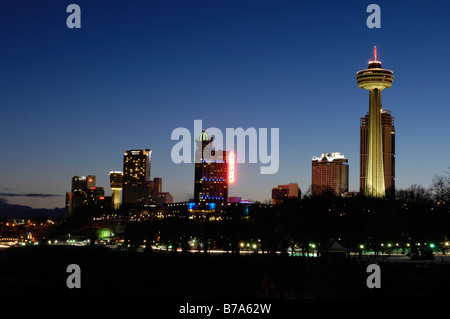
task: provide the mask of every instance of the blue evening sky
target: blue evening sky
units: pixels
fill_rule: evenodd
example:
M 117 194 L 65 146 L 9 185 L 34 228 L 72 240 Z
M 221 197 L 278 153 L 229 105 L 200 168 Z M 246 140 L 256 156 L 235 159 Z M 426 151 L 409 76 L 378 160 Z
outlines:
M 174 164 L 171 159 L 171 149 L 178 141 L 171 141 L 171 132 L 178 127 L 185 127 L 193 133 L 195 119 L 203 120 L 203 128 L 216 127 L 225 132 L 225 128 L 280 128 L 280 164 L 278 172 L 272 175 L 259 175 L 260 163 L 238 165 L 235 185 L 231 185 L 230 196 L 263 201 L 271 198 L 271 187 L 296 181 L 305 193 L 311 182 L 311 158 L 325 152 L 342 152 L 350 161 L 350 191 L 359 190 L 359 120 L 368 110 L 368 92 L 357 87 L 355 76 L 357 71 L 366 68 L 375 45 L 384 68 L 393 70 L 395 77 L 393 87 L 383 92 L 383 107 L 390 110 L 395 118 L 396 134 L 396 182 L 399 189 L 416 183 L 428 187 L 434 175 L 443 173 L 450 165 L 450 36 L 450 0 L 386 1 L 213 0 L 144 0 L 116 1 L 53 0 L 33 1 L 16 0 L 0 2 L 0 146 L 0 193 L 23 194 L 57 194 L 52 198 L 4 196 L 9 202 L 40 207 L 64 207 L 64 192 L 69 191 L 72 175 L 97 175 L 97 186 L 103 186 L 110 195 L 108 171 L 122 169 L 123 152 L 128 149 L 148 148 L 152 150 L 151 177 L 163 178 L 163 191 L 171 191 L 175 201 L 189 200 L 193 193 L 194 164 Z M 68 29 L 66 6 L 76 2 L 81 8 L 81 29 Z M 381 8 L 381 29 L 368 29 L 366 6 L 376 2 Z

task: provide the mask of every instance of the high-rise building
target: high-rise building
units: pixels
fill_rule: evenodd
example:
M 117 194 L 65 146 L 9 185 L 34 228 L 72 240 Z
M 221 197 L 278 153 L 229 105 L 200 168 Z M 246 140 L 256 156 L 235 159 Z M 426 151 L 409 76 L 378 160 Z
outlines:
M 386 196 L 393 197 L 395 193 L 395 134 L 394 117 L 391 116 L 391 112 L 387 110 L 382 110 L 381 114 L 382 128 L 382 142 L 383 156 L 384 178 Z M 360 133 L 361 137 L 360 142 L 360 192 L 365 194 L 366 166 L 368 131 L 369 119 L 369 113 L 365 117 L 361 118 Z
M 112 205 L 114 210 L 118 210 L 120 207 L 120 199 L 121 191 L 123 188 L 123 172 L 119 171 L 112 171 L 109 173 L 110 179 L 110 186 L 113 192 L 112 197 Z
M 130 207 L 141 207 L 147 204 L 149 193 L 150 172 L 151 160 L 151 149 L 144 149 L 142 150 L 128 150 L 124 152 L 123 171 L 123 182 L 122 201 L 122 205 L 126 205 Z
M 194 189 L 194 201 L 198 203 L 226 203 L 228 200 L 228 169 L 226 151 L 217 151 L 213 149 L 213 138 L 209 137 L 205 130 L 203 130 L 196 140 Z
M 65 203 L 66 209 L 66 217 L 70 217 L 77 211 L 81 209 L 85 209 L 106 208 L 105 204 L 104 187 L 96 187 L 96 179 L 95 175 L 89 175 L 87 176 L 74 176 L 72 179 L 72 183 L 71 192 L 66 192 L 66 199 Z
M 394 80 L 393 71 L 382 69 L 381 62 L 377 61 L 376 46 L 374 52 L 374 60 L 369 62 L 368 69 L 357 72 L 356 80 L 359 87 L 363 89 L 369 90 L 369 109 L 368 124 L 367 147 L 365 182 L 364 192 L 367 196 L 378 197 L 384 197 L 386 194 L 383 154 L 382 131 L 381 92 L 383 89 L 390 88 Z
M 96 175 L 89 175 L 87 176 L 73 176 L 71 184 L 71 192 L 66 192 L 65 209 L 66 213 L 66 217 L 72 216 L 78 203 L 80 202 L 79 197 L 83 195 L 87 189 L 90 189 L 96 185 Z
M 152 181 L 151 180 L 149 185 L 150 191 L 150 193 L 161 193 L 162 191 L 162 178 L 158 177 L 154 177 Z
M 285 199 L 292 198 L 298 198 L 302 195 L 301 194 L 299 187 L 297 183 L 290 183 L 286 185 L 278 185 L 277 187 L 273 188 L 272 189 L 272 204 L 278 204 L 282 203 Z
M 73 193 L 72 202 L 72 214 L 81 208 L 96 208 L 100 205 L 101 201 L 105 200 L 104 191 L 104 187 L 92 187 L 81 190 L 78 190 Z
M 73 197 L 72 192 L 66 192 L 65 201 L 65 216 L 66 218 L 72 215 L 73 213 L 73 200 L 72 202 Z
M 96 176 L 94 175 L 89 175 L 87 176 L 75 176 L 72 178 L 72 182 L 71 191 L 73 192 L 79 190 L 89 189 L 96 186 Z
M 343 155 L 337 152 L 333 153 L 324 153 L 319 157 L 313 157 L 312 162 L 312 178 L 311 191 L 313 196 L 318 196 L 329 192 L 333 193 L 337 196 L 341 195 L 344 193 L 348 192 L 349 184 L 349 172 L 348 159 Z
M 162 192 L 162 178 L 156 177 L 149 183 L 149 204 L 154 204 L 159 205 L 173 203 L 173 199 L 172 195 L 168 192 Z

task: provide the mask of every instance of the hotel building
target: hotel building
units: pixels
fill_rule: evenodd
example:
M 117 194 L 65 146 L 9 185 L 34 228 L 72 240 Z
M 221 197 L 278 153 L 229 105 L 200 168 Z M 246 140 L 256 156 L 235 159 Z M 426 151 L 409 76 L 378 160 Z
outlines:
M 344 156 L 337 152 L 333 153 L 324 153 L 319 157 L 313 157 L 312 162 L 312 178 L 311 191 L 313 196 L 319 196 L 330 192 L 338 196 L 342 195 L 344 193 L 348 192 L 349 184 L 349 171 L 348 160 Z

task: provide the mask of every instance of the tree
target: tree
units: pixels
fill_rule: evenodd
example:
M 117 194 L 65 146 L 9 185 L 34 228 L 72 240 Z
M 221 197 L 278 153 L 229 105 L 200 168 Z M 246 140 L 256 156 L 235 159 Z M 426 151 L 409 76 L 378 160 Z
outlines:
M 435 175 L 432 181 L 432 187 L 435 198 L 438 201 L 449 201 L 450 199 L 450 171 L 446 171 L 446 176 L 442 175 Z
M 411 237 L 411 248 L 412 258 L 417 259 L 425 259 L 429 258 L 429 251 L 422 243 L 432 240 L 438 236 L 437 227 L 439 220 L 434 211 L 434 207 L 433 194 L 431 190 L 428 190 L 421 186 L 415 184 L 406 189 L 397 191 L 397 198 L 402 204 L 402 208 L 405 213 L 405 218 L 406 228 Z

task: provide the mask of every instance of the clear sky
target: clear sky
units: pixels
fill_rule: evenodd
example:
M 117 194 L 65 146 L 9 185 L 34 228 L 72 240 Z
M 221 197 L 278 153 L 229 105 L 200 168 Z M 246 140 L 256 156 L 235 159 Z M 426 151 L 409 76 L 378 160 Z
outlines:
M 366 68 L 375 45 L 383 67 L 394 71 L 394 85 L 383 93 L 383 108 L 391 110 L 396 126 L 396 182 L 399 189 L 416 183 L 428 187 L 435 174 L 442 174 L 450 165 L 450 75 L 450 0 L 418 1 L 361 1 L 190 0 L 104 1 L 60 0 L 28 1 L 18 0 L 0 2 L 0 109 L 0 195 L 9 202 L 39 207 L 64 207 L 64 193 L 70 190 L 71 176 L 93 174 L 110 195 L 108 171 L 122 169 L 123 152 L 128 149 L 150 148 L 152 152 L 151 177 L 163 178 L 163 191 L 171 192 L 176 202 L 193 198 L 193 164 L 174 164 L 171 159 L 171 150 L 177 141 L 171 141 L 171 132 L 179 126 L 193 131 L 194 119 L 202 120 L 204 128 L 280 128 L 280 166 L 276 175 L 259 175 L 260 164 L 242 164 L 237 167 L 236 183 L 231 186 L 230 195 L 256 200 L 270 200 L 272 186 L 296 181 L 305 193 L 311 182 L 311 158 L 325 152 L 342 152 L 350 161 L 350 191 L 359 189 L 359 120 L 368 110 L 368 92 L 357 87 L 355 76 L 357 71 Z M 68 29 L 66 7 L 73 2 L 81 7 L 81 29 Z M 381 29 L 368 29 L 366 7 L 373 2 L 381 7 Z

